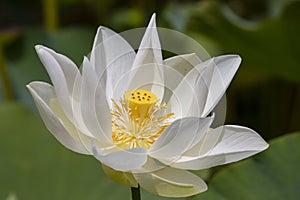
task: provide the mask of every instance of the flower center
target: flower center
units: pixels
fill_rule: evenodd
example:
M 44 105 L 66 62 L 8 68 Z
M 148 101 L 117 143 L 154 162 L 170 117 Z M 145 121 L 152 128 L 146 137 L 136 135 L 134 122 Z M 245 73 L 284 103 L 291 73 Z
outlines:
M 125 149 L 138 147 L 142 146 L 148 148 L 151 146 L 170 123 L 170 119 L 174 114 L 172 113 L 162 114 L 165 108 L 165 103 L 158 103 L 158 99 L 156 95 L 146 90 L 139 89 L 133 90 L 126 91 L 124 95 L 124 99 L 120 99 L 120 105 L 113 99 L 113 107 L 111 111 L 112 121 L 112 137 L 115 144 L 121 148 Z

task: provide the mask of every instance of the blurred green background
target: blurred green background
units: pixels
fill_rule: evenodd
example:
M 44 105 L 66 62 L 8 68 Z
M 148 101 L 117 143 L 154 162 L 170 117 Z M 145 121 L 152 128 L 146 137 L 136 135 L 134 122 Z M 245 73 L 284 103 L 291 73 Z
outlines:
M 102 1 L 92 0 L 13 0 L 0 0 L 0 7 L 0 199 L 11 200 L 22 199 L 62 199 L 130 199 L 130 189 L 114 183 L 104 176 L 99 163 L 91 157 L 76 154 L 66 149 L 47 132 L 36 111 L 31 97 L 25 87 L 30 81 L 37 80 L 50 81 L 33 48 L 37 44 L 42 44 L 66 55 L 80 66 L 84 55 L 89 53 L 97 27 L 101 24 L 119 32 L 134 28 L 146 26 L 153 12 L 157 12 L 157 23 L 159 27 L 170 28 L 184 33 L 196 40 L 205 47 L 211 56 L 232 53 L 240 54 L 243 59 L 242 64 L 227 92 L 227 109 L 226 124 L 238 124 L 250 127 L 262 135 L 271 145 L 268 150 L 254 157 L 238 163 L 215 168 L 209 171 L 196 172 L 208 182 L 209 191 L 188 199 L 246 200 L 269 199 L 299 199 L 300 176 L 298 172 L 300 168 L 300 7 L 300 1 L 282 0 L 201 0 L 197 1 L 181 0 L 176 1 L 166 0 L 157 1 L 107 0 Z M 143 199 L 169 199 L 157 197 L 142 191 Z

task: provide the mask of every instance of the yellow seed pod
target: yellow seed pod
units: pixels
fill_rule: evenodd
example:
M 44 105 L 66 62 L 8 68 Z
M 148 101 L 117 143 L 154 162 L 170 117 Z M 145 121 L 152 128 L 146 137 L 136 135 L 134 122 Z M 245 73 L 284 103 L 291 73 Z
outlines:
M 155 94 L 154 94 L 149 91 L 141 89 L 136 89 L 138 90 L 129 90 L 125 92 L 124 97 L 126 103 L 130 110 L 130 114 L 133 119 L 135 119 L 135 121 L 141 121 L 148 116 L 148 114 L 149 110 L 153 108 L 156 104 L 157 100 L 158 100 Z

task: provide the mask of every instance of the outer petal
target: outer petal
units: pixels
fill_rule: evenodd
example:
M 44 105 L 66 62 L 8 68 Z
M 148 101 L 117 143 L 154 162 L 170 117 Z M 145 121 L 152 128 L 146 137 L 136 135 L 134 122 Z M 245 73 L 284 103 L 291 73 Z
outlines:
M 105 27 L 99 27 L 96 34 L 90 58 L 90 61 L 98 77 L 101 81 L 103 88 L 105 88 L 107 98 L 109 103 L 111 98 L 118 99 L 121 97 L 126 89 L 128 82 L 129 72 L 133 64 L 134 59 L 136 54 L 130 45 L 119 35 L 113 31 Z
M 197 114 L 191 115 L 190 110 L 193 110 L 193 113 L 201 113 L 200 108 L 199 106 L 195 104 L 197 100 L 197 98 L 195 90 L 194 85 L 192 84 L 184 77 L 180 83 L 173 92 L 173 94 L 167 104 L 167 112 L 171 112 L 175 114 L 175 119 L 178 119 L 186 117 L 199 117 L 200 115 L 201 114 Z
M 87 128 L 92 134 L 95 137 L 100 141 L 109 145 L 113 144 L 112 143 L 111 132 L 111 124 L 112 124 L 110 116 L 110 112 L 108 104 L 103 90 L 99 84 L 97 76 L 94 71 L 90 63 L 87 58 L 85 58 L 83 64 L 82 86 L 81 95 L 80 105 L 81 109 L 82 119 L 87 127 Z
M 149 156 L 148 155 L 146 163 L 141 167 L 137 169 L 130 171 L 134 174 L 143 173 L 148 173 L 157 171 L 166 167 L 166 165 L 155 159 Z
M 131 187 L 138 187 L 138 183 L 135 179 L 132 173 L 128 172 L 123 172 L 114 170 L 111 168 L 103 164 L 102 163 L 102 168 L 105 173 L 109 178 L 117 183 Z
M 214 117 L 204 118 L 196 118 L 192 117 L 190 118 L 185 118 L 177 120 L 170 125 L 161 135 L 158 139 L 151 147 L 149 150 L 149 155 L 157 159 L 163 159 L 168 160 L 168 164 L 172 162 L 182 155 L 186 151 L 195 145 L 202 137 L 207 131 L 212 122 Z
M 229 84 L 238 68 L 241 61 L 240 57 L 236 55 L 228 55 L 226 56 L 222 56 L 210 59 L 198 65 L 187 74 L 182 82 L 178 85 L 170 99 L 168 103 L 168 108 L 174 112 L 176 117 L 182 117 L 193 116 L 204 117 L 208 115 L 212 110 L 224 94 Z M 191 105 L 187 108 L 186 105 Z
M 134 148 L 126 150 L 121 150 L 115 151 L 111 153 L 103 154 L 102 153 L 98 151 L 97 146 L 93 145 L 93 153 L 94 157 L 104 164 L 115 170 L 125 172 L 139 168 L 146 163 L 147 159 L 147 151 L 146 149 L 142 147 L 138 148 Z
M 164 83 L 165 87 L 169 90 L 165 91 L 164 98 L 163 102 L 168 102 L 170 97 L 171 97 L 172 93 L 178 85 L 183 79 L 184 76 L 195 66 L 201 63 L 201 61 L 196 54 L 192 53 L 194 54 L 188 54 L 175 56 L 168 59 L 164 60 L 163 74 L 164 74 Z
M 167 167 L 160 170 L 150 173 L 139 173 L 133 174 L 140 185 L 140 186 L 150 192 L 161 196 L 170 197 L 185 197 L 197 194 L 203 192 L 207 190 L 207 186 L 203 180 L 197 176 L 189 172 L 183 170 Z
M 163 97 L 164 89 L 163 73 L 161 68 L 163 64 L 160 43 L 156 27 L 155 14 L 153 14 L 145 33 L 139 48 L 138 52 L 134 61 L 130 78 L 128 89 L 132 89 L 143 88 L 153 92 L 161 101 Z
M 185 75 L 190 72 L 193 68 L 202 62 L 198 56 L 194 53 L 190 53 L 192 54 L 188 54 L 178 55 L 173 57 L 167 58 L 169 59 L 164 60 L 164 64 L 173 68 L 182 74 Z M 178 81 L 177 84 L 179 83 Z
M 60 120 L 54 113 L 51 109 L 49 105 L 51 100 L 55 98 L 56 98 L 55 93 L 55 92 L 52 86 L 46 83 L 42 82 L 33 82 L 28 85 L 27 86 L 32 95 L 36 105 L 45 124 L 48 130 L 53 134 L 55 138 L 68 148 L 73 151 L 84 154 L 89 154 L 89 153 L 85 145 L 79 140 L 70 135 Z
M 227 125 L 212 130 L 207 133 L 200 142 L 187 152 L 178 160 L 172 164 L 172 166 L 178 168 L 196 170 L 208 168 L 219 165 L 235 162 L 260 152 L 266 149 L 268 145 L 256 132 L 248 128 L 239 126 Z
M 195 86 L 195 90 L 197 91 L 198 98 L 197 104 L 201 106 L 202 110 L 201 116 L 203 117 L 209 114 L 219 101 L 224 94 L 231 81 L 235 74 L 241 62 L 240 56 L 236 55 L 228 55 L 224 56 L 221 56 L 214 58 L 210 65 L 204 71 L 202 75 L 197 78 Z
M 52 50 L 46 47 L 39 45 L 35 46 L 38 55 L 41 61 L 45 67 L 49 75 L 54 86 L 57 97 L 65 112 L 70 119 L 73 117 L 71 105 L 70 98 L 73 94 L 74 89 L 74 85 L 76 78 L 81 78 L 78 76 L 79 72 L 75 64 L 69 59 L 63 55 L 59 54 Z

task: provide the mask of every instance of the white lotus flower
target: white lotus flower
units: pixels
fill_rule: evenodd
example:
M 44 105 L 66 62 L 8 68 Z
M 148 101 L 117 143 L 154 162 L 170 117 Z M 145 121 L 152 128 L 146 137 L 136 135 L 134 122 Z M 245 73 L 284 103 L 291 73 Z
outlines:
M 68 58 L 44 46 L 37 45 L 36 50 L 51 79 L 53 86 L 44 82 L 32 82 L 27 86 L 31 93 L 42 118 L 47 128 L 65 147 L 79 153 L 92 155 L 102 163 L 104 171 L 114 180 L 134 187 L 138 185 L 151 192 L 162 196 L 177 197 L 190 196 L 204 191 L 208 188 L 203 180 L 187 170 L 197 170 L 237 161 L 257 153 L 267 148 L 268 144 L 254 131 L 246 127 L 227 125 L 214 129 L 210 128 L 214 115 L 209 115 L 224 93 L 238 68 L 241 58 L 237 55 L 229 55 L 213 58 L 202 63 L 195 54 L 182 55 L 163 60 L 155 20 L 154 14 L 145 32 L 137 54 L 123 38 L 108 28 L 100 27 L 97 32 L 90 58 L 84 58 L 82 72 L 78 70 L 77 66 Z M 184 76 L 176 70 L 180 68 L 190 69 Z

